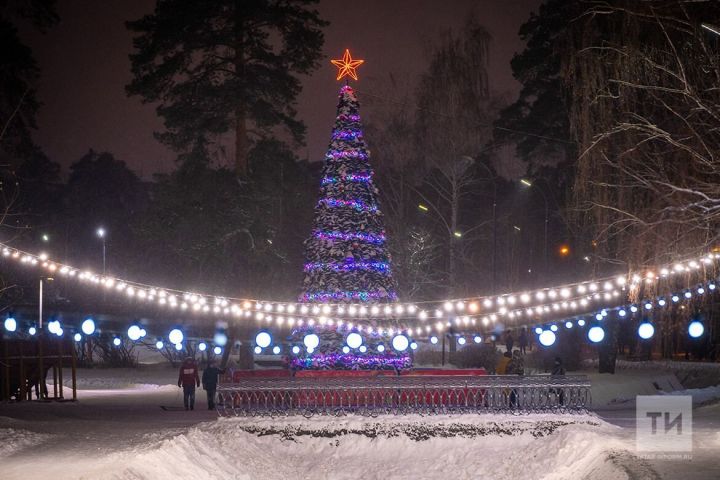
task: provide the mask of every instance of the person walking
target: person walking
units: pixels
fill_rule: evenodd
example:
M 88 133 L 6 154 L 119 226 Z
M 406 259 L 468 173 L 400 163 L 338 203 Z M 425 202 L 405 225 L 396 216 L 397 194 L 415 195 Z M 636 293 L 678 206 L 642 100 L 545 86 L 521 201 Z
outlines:
M 566 376 L 566 371 L 563 365 L 561 357 L 555 357 L 553 369 L 550 376 Z M 557 396 L 559 405 L 564 407 L 565 393 L 562 387 L 553 389 L 554 392 Z
M 523 328 L 520 332 L 518 339 L 518 343 L 521 355 L 526 355 L 526 349 L 528 345 L 528 338 L 527 329 L 528 328 L 524 327 Z
M 198 372 L 198 368 L 193 357 L 186 357 L 180 368 L 178 382 L 178 386 L 183 388 L 183 395 L 185 410 L 194 410 L 195 394 L 195 388 L 200 386 L 200 380 Z
M 512 330 L 506 330 L 504 334 L 504 338 L 507 352 L 511 352 L 513 351 L 514 341 Z
M 512 358 L 508 364 L 506 370 L 506 375 L 515 375 L 524 376 L 524 360 L 519 350 L 514 350 L 512 353 Z M 515 388 L 513 388 L 510 393 L 510 397 L 509 399 L 511 408 L 516 408 L 520 406 L 519 391 Z
M 205 389 L 207 396 L 208 409 L 211 410 L 215 408 L 215 396 L 218 380 L 218 376 L 224 372 L 224 369 L 216 368 L 214 360 L 209 360 L 207 366 L 203 372 L 202 381 L 203 389 Z

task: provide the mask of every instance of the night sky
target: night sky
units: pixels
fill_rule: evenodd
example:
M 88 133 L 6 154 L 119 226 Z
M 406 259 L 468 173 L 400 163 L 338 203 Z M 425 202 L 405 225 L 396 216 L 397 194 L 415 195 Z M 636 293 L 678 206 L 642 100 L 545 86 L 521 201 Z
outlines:
M 173 167 L 175 155 L 154 139 L 152 132 L 163 128 L 152 105 L 142 105 L 138 97 L 127 98 L 123 87 L 130 81 L 130 65 L 128 57 L 132 47 L 132 35 L 125 29 L 124 21 L 136 19 L 153 10 L 155 0 L 59 0 L 61 23 L 45 35 L 32 35 L 29 39 L 42 70 L 42 78 L 39 93 L 43 105 L 35 138 L 51 159 L 66 167 L 78 159 L 90 148 L 109 151 L 145 178 Z M 298 102 L 299 117 L 307 124 L 307 146 L 297 151 L 300 157 L 321 161 L 328 142 L 334 116 L 338 84 L 330 58 L 339 58 L 345 48 L 350 48 L 354 57 L 366 59 L 366 64 L 359 69 L 360 83 L 356 86 L 363 102 L 362 90 L 372 93 L 377 79 L 385 79 L 390 75 L 412 78 L 422 72 L 429 56 L 426 46 L 447 28 L 460 28 L 472 9 L 493 37 L 490 62 L 491 88 L 498 93 L 516 95 L 520 85 L 512 78 L 509 62 L 513 54 L 524 47 L 516 32 L 542 1 L 536 0 L 372 0 L 355 1 L 324 0 L 319 7 L 322 17 L 332 23 L 325 30 L 326 40 L 322 67 L 304 80 L 304 90 Z

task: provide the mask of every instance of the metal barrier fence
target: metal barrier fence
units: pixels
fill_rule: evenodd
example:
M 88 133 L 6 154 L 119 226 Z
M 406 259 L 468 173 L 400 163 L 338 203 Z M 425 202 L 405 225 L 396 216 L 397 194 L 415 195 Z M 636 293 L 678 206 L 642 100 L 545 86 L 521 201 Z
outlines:
M 426 414 L 504 412 L 572 412 L 585 411 L 591 400 L 590 383 L 586 376 L 544 376 L 381 376 L 369 378 L 287 378 L 249 379 L 219 386 L 217 392 L 217 407 L 219 414 L 227 416 L 283 415 L 342 415 L 350 413 L 374 416 L 381 414 Z

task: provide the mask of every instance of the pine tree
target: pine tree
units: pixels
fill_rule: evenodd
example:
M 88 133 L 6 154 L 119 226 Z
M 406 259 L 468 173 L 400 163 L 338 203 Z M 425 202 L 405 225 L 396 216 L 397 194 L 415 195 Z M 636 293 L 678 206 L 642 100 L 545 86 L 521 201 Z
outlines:
M 305 242 L 306 250 L 305 278 L 300 301 L 337 303 L 390 302 L 397 300 L 397 296 L 390 266 L 390 257 L 387 247 L 383 219 L 377 200 L 378 192 L 372 180 L 373 170 L 369 162 L 370 154 L 366 147 L 359 112 L 359 105 L 354 90 L 348 85 L 341 87 L 336 120 L 325 162 L 321 184 L 321 197 L 315 209 L 314 227 L 310 238 Z
M 180 153 L 197 152 L 208 148 L 208 154 L 219 153 L 223 148 L 217 140 L 219 136 L 232 133 L 235 137 L 235 165 L 238 176 L 245 177 L 249 175 L 249 159 L 257 144 L 281 128 L 297 143 L 303 142 L 305 127 L 296 117 L 295 101 L 302 87 L 299 75 L 310 73 L 319 66 L 324 38 L 321 28 L 327 25 L 314 7 L 318 0 L 217 0 L 211 1 L 157 0 L 153 13 L 125 24 L 136 35 L 133 40 L 135 50 L 130 56 L 133 78 L 127 89 L 128 94 L 141 96 L 143 102 L 157 104 L 157 114 L 163 118 L 166 131 L 157 133 L 157 137 L 164 143 Z

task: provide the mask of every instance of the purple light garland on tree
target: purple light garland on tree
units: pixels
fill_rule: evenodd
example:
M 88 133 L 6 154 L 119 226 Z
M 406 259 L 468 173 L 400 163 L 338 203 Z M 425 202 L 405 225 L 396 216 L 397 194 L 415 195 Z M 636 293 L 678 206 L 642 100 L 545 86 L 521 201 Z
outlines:
M 330 302 L 359 301 L 366 302 L 370 300 L 374 300 L 397 301 L 397 296 L 396 292 L 392 291 L 388 293 L 386 290 L 379 290 L 375 291 L 317 291 L 313 293 L 305 293 L 300 297 L 300 301 L 307 302 Z
M 305 272 L 317 269 L 331 269 L 337 271 L 364 270 L 374 270 L 389 273 L 389 264 L 385 262 L 363 262 L 348 261 L 340 263 L 314 262 L 306 263 L 304 268 Z
M 320 239 L 327 240 L 337 240 L 354 241 L 359 240 L 380 245 L 385 242 L 386 238 L 383 233 L 374 235 L 373 234 L 357 233 L 348 233 L 332 231 L 330 232 L 319 232 L 315 232 L 315 236 Z
M 343 175 L 339 177 L 324 177 L 321 181 L 321 185 L 326 185 L 332 183 L 342 182 L 346 181 L 357 182 L 367 182 L 371 181 L 371 175 L 355 174 L 349 174 L 347 175 Z
M 360 200 L 349 200 L 330 198 L 324 198 L 319 201 L 319 203 L 323 203 L 330 207 L 350 207 L 358 211 L 374 212 L 378 211 L 378 207 L 374 205 L 369 205 Z

